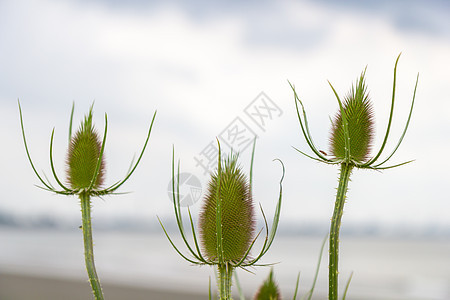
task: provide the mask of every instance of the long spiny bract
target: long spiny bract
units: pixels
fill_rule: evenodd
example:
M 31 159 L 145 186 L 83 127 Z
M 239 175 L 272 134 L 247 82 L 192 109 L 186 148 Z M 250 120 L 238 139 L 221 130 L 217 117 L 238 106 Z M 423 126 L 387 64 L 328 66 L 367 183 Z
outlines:
M 67 178 L 73 190 L 74 189 L 86 189 L 91 186 L 92 181 L 96 175 L 96 171 L 102 145 L 101 140 L 93 125 L 92 118 L 92 106 L 88 115 L 86 115 L 84 120 L 78 130 L 71 139 L 68 152 L 67 161 Z M 93 188 L 96 189 L 100 187 L 104 179 L 104 171 L 105 167 L 104 156 L 102 156 L 100 166 Z
M 372 107 L 365 83 L 364 77 L 365 73 L 364 71 L 344 100 L 343 107 L 343 111 L 339 110 L 333 122 L 331 131 L 330 142 L 330 151 L 335 158 L 343 161 L 347 159 L 345 155 L 346 150 L 345 139 L 346 137 L 342 114 L 344 113 L 346 118 L 349 142 L 350 162 L 359 163 L 365 162 L 369 157 L 374 135 L 374 120 Z
M 210 261 L 216 261 L 219 256 L 217 252 L 218 247 L 217 242 L 216 219 L 216 201 L 218 195 L 220 197 L 222 206 L 221 215 L 223 258 L 224 262 L 236 262 L 243 258 L 247 251 L 254 237 L 255 223 L 254 211 L 250 189 L 249 181 L 237 164 L 237 156 L 230 156 L 223 164 L 219 175 L 218 171 L 211 176 L 204 204 L 201 211 L 199 221 L 200 238 L 204 254 Z

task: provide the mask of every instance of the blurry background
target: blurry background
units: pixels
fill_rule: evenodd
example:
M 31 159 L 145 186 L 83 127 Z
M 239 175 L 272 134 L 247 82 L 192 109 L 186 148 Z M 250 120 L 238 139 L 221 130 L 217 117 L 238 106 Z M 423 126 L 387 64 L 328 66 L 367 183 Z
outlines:
M 209 268 L 192 268 L 180 259 L 163 238 L 156 214 L 172 229 L 173 218 L 168 190 L 171 174 L 172 146 L 181 162 L 181 171 L 191 174 L 205 187 L 209 176 L 203 167 L 213 153 L 215 137 L 219 138 L 226 152 L 232 147 L 241 151 L 241 164 L 248 169 L 251 151 L 247 141 L 257 135 L 254 174 L 254 197 L 272 218 L 282 169 L 273 159 L 280 158 L 286 166 L 279 244 L 275 240 L 273 261 L 290 261 L 277 267 L 288 292 L 292 291 L 298 270 L 306 276 L 304 289 L 310 284 L 322 240 L 327 232 L 337 184 L 338 168 L 314 162 L 296 152 L 291 146 L 308 151 L 297 120 L 293 96 L 288 80 L 293 84 L 306 107 L 313 137 L 322 150 L 327 152 L 330 119 L 337 112 L 337 102 L 326 80 L 332 83 L 340 95 L 344 95 L 367 65 L 366 79 L 374 107 L 377 134 L 374 149 L 378 149 L 386 128 L 392 92 L 393 69 L 396 57 L 402 52 L 398 68 L 396 103 L 393 127 L 386 154 L 394 147 L 406 121 L 418 71 L 420 75 L 414 112 L 408 132 L 392 163 L 415 159 L 411 164 L 384 172 L 354 171 L 343 220 L 343 247 L 342 282 L 354 269 L 353 294 L 359 300 L 377 290 L 379 299 L 450 299 L 450 232 L 449 161 L 443 157 L 450 151 L 450 103 L 448 94 L 450 61 L 450 4 L 443 0 L 421 1 L 223 1 L 126 1 L 40 0 L 18 1 L 2 0 L 0 4 L 0 186 L 0 274 L 10 272 L 72 277 L 84 280 L 79 207 L 77 198 L 53 195 L 33 186 L 39 183 L 27 161 L 21 135 L 17 99 L 21 103 L 29 148 L 37 170 L 51 176 L 48 153 L 51 130 L 55 128 L 54 158 L 60 177 L 64 177 L 70 107 L 75 102 L 74 127 L 78 125 L 93 102 L 96 126 L 101 133 L 104 128 L 104 113 L 108 113 L 107 166 L 107 185 L 123 177 L 133 156 L 141 150 L 154 110 L 158 111 L 149 146 L 140 165 L 130 180 L 121 190 L 130 194 L 95 199 L 93 204 L 94 232 L 100 277 L 119 282 L 133 281 L 141 286 L 160 287 L 184 271 L 209 272 Z M 199 185 L 184 186 L 182 192 L 198 199 Z M 200 276 L 197 282 L 188 285 L 206 291 L 208 281 Z M 319 288 L 326 289 L 326 258 Z M 151 264 L 159 256 L 172 267 Z M 136 257 L 135 266 L 132 261 L 118 262 L 124 257 Z M 345 251 L 355 253 L 345 265 Z M 258 285 L 259 279 L 250 276 L 248 284 Z M 190 206 L 194 212 L 200 207 L 200 201 Z M 405 259 L 404 265 L 392 265 L 401 258 Z M 263 278 L 269 270 L 258 270 Z

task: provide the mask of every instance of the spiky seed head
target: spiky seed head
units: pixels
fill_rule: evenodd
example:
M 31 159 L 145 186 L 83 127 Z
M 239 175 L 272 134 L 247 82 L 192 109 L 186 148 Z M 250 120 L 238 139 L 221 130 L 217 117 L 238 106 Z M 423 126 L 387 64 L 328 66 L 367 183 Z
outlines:
M 273 273 L 273 269 L 272 268 L 268 277 L 263 283 L 260 287 L 255 295 L 254 300 L 281 300 L 281 295 L 278 287 L 274 279 Z
M 242 259 L 249 247 L 254 237 L 255 223 L 254 210 L 252 200 L 251 191 L 248 179 L 237 164 L 237 155 L 230 155 L 225 161 L 221 163 L 220 174 L 217 170 L 211 177 L 199 219 L 199 227 L 201 243 L 205 257 L 212 261 L 218 260 L 218 252 L 216 222 L 216 202 L 218 196 L 221 202 L 221 219 L 223 254 L 224 262 L 234 262 Z M 220 188 L 219 185 L 219 176 L 220 178 Z
M 80 127 L 70 140 L 67 159 L 67 177 L 72 189 L 84 189 L 89 187 L 93 178 L 94 178 L 99 157 L 101 151 L 102 143 L 93 125 L 92 118 L 92 105 L 89 112 L 86 116 Z M 104 168 L 105 170 L 104 156 L 102 156 L 99 172 L 93 187 L 95 189 L 102 185 L 104 178 Z
M 372 106 L 365 83 L 365 70 L 343 101 L 343 108 L 347 121 L 349 143 L 350 159 L 355 162 L 365 162 L 369 157 L 374 135 L 374 120 Z M 342 114 L 340 109 L 333 120 L 330 141 L 330 150 L 333 156 L 338 159 L 345 159 L 345 137 Z

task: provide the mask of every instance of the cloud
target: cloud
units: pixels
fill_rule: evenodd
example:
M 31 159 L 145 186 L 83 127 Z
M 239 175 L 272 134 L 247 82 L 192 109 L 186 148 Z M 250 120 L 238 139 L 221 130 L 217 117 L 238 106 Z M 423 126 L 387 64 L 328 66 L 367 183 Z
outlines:
M 336 2 L 327 0 L 321 0 L 320 2 L 339 10 L 345 11 L 349 11 L 353 14 L 360 14 L 372 17 L 384 18 L 393 26 L 405 32 L 417 32 L 436 35 L 437 36 L 450 34 L 448 30 L 449 20 L 449 10 L 450 6 L 447 1 L 438 0 L 426 1 L 422 0 L 406 1 L 391 1 L 387 0 L 379 1 L 362 1 L 348 0 Z

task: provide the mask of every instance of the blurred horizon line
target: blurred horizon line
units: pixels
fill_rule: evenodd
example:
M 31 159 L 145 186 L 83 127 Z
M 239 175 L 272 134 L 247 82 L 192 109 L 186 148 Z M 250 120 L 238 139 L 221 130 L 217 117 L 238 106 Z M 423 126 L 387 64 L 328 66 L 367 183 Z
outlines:
M 399 224 L 395 225 L 391 224 L 384 224 L 381 222 L 375 222 L 371 220 L 366 222 L 346 221 L 343 225 L 341 232 L 343 236 L 362 237 L 394 238 L 417 239 L 441 239 L 450 237 L 450 226 L 429 223 L 424 225 Z M 79 227 L 77 221 L 70 219 L 58 219 L 51 215 L 45 215 L 43 214 L 30 218 L 26 216 L 20 216 L 0 211 L 0 230 L 16 229 L 19 230 L 44 230 L 69 231 Z M 108 220 L 101 218 L 94 218 L 93 222 L 96 231 L 110 231 L 144 233 L 164 233 L 156 219 L 123 217 L 121 218 L 112 218 Z M 288 236 L 319 236 L 323 237 L 328 234 L 329 223 L 315 220 L 303 220 L 299 221 L 287 220 L 281 220 L 278 229 L 277 235 Z M 167 232 L 176 234 L 178 230 L 176 223 L 172 218 L 163 218 L 162 220 Z M 188 220 L 185 220 L 185 227 L 188 226 Z M 258 220 L 261 225 L 263 220 Z

